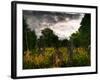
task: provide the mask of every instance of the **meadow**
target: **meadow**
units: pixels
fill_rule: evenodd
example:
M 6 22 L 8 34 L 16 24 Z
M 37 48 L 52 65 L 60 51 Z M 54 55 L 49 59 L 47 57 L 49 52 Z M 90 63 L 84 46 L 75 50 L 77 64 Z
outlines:
M 46 47 L 45 50 L 40 49 L 42 50 L 40 52 L 37 48 L 32 50 L 33 51 L 26 50 L 28 51 L 24 51 L 23 58 L 23 69 L 38 69 L 43 68 L 41 69 L 45 68 L 49 68 L 62 67 L 73 67 L 86 66 L 90 66 L 90 54 L 87 53 L 89 52 L 85 49 L 80 47 L 81 48 L 74 48 L 73 50 L 73 54 L 70 56 L 68 48 L 64 47 L 59 47 L 61 48 L 56 49 L 52 47 Z

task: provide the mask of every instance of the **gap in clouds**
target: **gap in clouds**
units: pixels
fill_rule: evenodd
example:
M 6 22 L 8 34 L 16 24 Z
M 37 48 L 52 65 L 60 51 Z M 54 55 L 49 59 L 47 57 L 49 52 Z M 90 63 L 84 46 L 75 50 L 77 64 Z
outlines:
M 58 36 L 60 40 L 61 39 L 65 39 L 67 38 L 68 40 L 72 33 L 75 33 L 79 29 L 81 25 L 80 24 L 84 16 L 84 14 L 82 13 L 75 13 L 59 12 L 55 12 L 39 11 L 35 11 L 23 10 L 23 15 L 26 20 L 27 24 L 28 24 L 28 28 L 30 28 L 30 29 L 35 31 L 38 38 L 42 35 L 41 32 L 42 30 L 46 28 L 51 28 L 49 29 L 53 30 L 54 34 Z

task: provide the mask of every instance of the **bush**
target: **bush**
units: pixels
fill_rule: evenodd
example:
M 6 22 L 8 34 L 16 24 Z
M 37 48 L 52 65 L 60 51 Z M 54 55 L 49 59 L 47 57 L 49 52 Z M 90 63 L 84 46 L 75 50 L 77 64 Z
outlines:
M 81 53 L 77 52 L 73 54 L 73 66 L 89 66 L 90 64 L 90 57 L 87 52 L 88 51 L 81 51 Z

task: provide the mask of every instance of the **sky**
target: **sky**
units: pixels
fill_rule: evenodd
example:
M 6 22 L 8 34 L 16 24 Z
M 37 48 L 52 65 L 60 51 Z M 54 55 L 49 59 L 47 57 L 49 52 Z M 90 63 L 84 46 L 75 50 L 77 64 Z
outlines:
M 71 35 L 72 34 L 76 32 L 80 28 L 81 24 L 80 24 L 84 16 L 84 14 L 82 13 L 76 13 L 60 12 L 55 12 L 39 11 L 35 11 L 23 10 L 23 15 L 25 20 L 26 20 L 28 27 L 29 28 L 32 30 L 34 30 L 38 38 L 42 35 L 41 32 L 42 30 L 46 28 L 51 28 L 49 29 L 53 30 L 54 34 L 58 36 L 58 38 L 62 40 L 65 39 L 69 39 Z

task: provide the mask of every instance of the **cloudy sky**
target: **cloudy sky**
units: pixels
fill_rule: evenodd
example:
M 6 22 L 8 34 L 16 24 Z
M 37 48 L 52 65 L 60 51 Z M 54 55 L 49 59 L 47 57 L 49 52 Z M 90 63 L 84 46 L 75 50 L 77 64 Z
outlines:
M 61 39 L 66 39 L 67 37 L 67 39 L 72 35 L 70 34 L 77 32 L 75 31 L 79 31 L 78 30 L 81 25 L 80 24 L 82 20 L 82 19 L 84 16 L 84 14 L 80 13 L 69 13 L 65 12 L 67 13 L 63 12 L 52 12 L 36 11 L 32 11 L 24 10 L 23 13 L 24 18 L 25 18 L 29 28 L 32 30 L 35 30 L 37 37 L 39 38 L 41 34 L 41 30 L 45 29 L 46 28 L 51 28 L 49 29 L 53 30 L 54 34 L 58 36 L 60 40 Z

